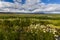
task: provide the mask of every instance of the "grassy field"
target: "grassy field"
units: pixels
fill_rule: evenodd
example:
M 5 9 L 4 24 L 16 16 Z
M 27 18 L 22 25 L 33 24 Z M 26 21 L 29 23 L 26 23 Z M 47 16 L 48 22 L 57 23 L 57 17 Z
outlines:
M 56 39 L 60 40 L 60 14 L 0 14 L 0 40 L 56 40 Z

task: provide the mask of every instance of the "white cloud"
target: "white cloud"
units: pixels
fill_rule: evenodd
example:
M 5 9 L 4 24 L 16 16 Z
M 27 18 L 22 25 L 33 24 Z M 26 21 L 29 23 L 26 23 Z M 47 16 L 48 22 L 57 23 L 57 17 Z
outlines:
M 21 2 L 23 0 L 12 0 L 15 2 Z
M 29 11 L 29 13 L 42 12 L 49 13 L 47 12 L 52 13 L 60 13 L 60 4 L 47 4 L 47 6 L 44 2 L 43 4 L 40 0 L 26 0 L 26 3 L 22 5 L 21 3 L 18 3 L 22 1 L 20 0 L 16 1 L 18 0 L 14 0 L 15 3 L 7 2 L 0 1 L 0 12 L 21 12 L 28 13 Z
M 31 5 L 33 5 L 40 2 L 40 0 L 26 0 L 26 4 Z

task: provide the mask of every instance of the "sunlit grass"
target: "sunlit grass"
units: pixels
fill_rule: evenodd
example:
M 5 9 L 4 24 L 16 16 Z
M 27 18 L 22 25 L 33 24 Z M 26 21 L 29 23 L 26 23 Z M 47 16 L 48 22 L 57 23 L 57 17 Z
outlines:
M 48 14 L 1 14 L 0 17 L 0 40 L 55 40 L 55 36 L 56 38 L 58 35 L 59 38 L 60 34 L 60 18 L 59 20 L 60 15 L 57 15 L 53 14 L 55 15 L 51 14 L 52 15 Z M 57 36 L 56 36 L 56 35 L 57 35 Z

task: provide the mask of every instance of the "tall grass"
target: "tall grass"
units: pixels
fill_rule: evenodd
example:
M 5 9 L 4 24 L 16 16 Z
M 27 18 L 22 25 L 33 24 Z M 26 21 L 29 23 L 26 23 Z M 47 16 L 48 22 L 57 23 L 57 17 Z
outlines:
M 33 14 L 31 15 L 31 14 L 21 14 L 19 15 L 19 14 L 13 14 L 11 15 L 11 14 L 7 14 L 6 16 L 5 14 L 0 15 L 0 40 L 55 40 L 57 37 L 54 36 L 57 35 L 60 36 L 60 28 L 58 29 L 57 28 L 53 28 L 54 26 L 57 26 L 58 27 L 58 26 L 60 27 L 60 22 L 59 21 L 60 21 L 60 18 L 59 15 L 53 15 L 53 14 L 50 15 L 50 14 L 46 14 L 46 15 L 45 14 L 44 15 L 41 14 L 39 15 L 39 14 Z M 53 34 L 54 30 L 58 31 L 55 34 Z M 50 30 L 52 30 L 51 33 Z M 52 28 L 51 26 L 53 26 Z M 44 27 L 43 29 L 42 27 Z M 41 26 L 43 26 L 41 27 Z M 13 16 L 14 15 L 14 16 Z M 48 29 L 48 30 L 47 29 Z M 53 29 L 53 30 L 52 29 Z M 46 30 L 47 30 L 47 31 Z
M 31 19 L 27 18 L 18 18 L 20 19 L 12 20 L 6 20 L 0 21 L 0 40 L 55 40 L 54 35 L 53 33 L 49 33 L 49 32 L 44 33 L 42 30 L 38 29 L 31 29 L 28 27 L 32 24 L 35 25 L 39 23 L 42 25 L 46 25 L 50 22 L 40 21 L 37 22 L 37 21 L 32 22 Z

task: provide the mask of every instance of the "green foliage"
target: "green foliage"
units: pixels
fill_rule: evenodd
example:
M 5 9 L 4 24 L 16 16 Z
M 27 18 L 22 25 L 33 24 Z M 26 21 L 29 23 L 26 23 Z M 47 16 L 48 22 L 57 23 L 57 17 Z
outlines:
M 41 25 L 47 25 L 52 23 L 48 21 L 39 21 Z
M 0 40 L 4 40 L 5 38 L 4 39 L 4 35 L 1 31 L 0 34 Z
M 38 33 L 36 30 L 32 29 L 32 31 L 27 31 L 29 32 L 25 31 L 29 26 L 30 26 L 31 22 L 31 20 L 27 18 L 21 18 L 21 21 L 20 19 L 16 20 L 18 19 L 14 20 L 10 21 L 12 20 L 4 20 L 3 23 L 0 24 L 2 25 L 0 29 L 1 29 L 0 32 L 1 30 L 0 35 L 0 40 L 54 40 L 54 37 L 52 33 L 45 33 L 41 30 L 38 30 Z M 48 21 L 47 23 L 44 21 L 39 21 L 41 22 L 36 21 L 33 23 L 38 24 L 39 23 L 44 24 L 48 24 Z M 2 27 L 3 27 L 3 28 L 2 29 Z M 26 29 L 25 28 L 26 26 Z
M 12 27 L 13 25 L 12 21 L 7 20 L 3 20 L 5 21 L 3 22 L 5 26 L 7 26 Z
M 12 21 L 12 24 L 16 26 L 20 26 L 20 20 L 19 19 L 17 20 Z
M 20 22 L 20 26 L 22 27 L 26 27 L 30 25 L 31 23 L 29 19 L 22 19 Z
M 31 24 L 35 26 L 36 26 L 36 24 L 44 25 L 45 26 L 49 24 L 52 24 L 58 26 L 56 25 L 60 26 L 59 23 L 60 25 L 59 21 L 58 23 L 54 23 L 50 21 L 46 21 L 48 20 L 60 20 L 60 19 L 57 19 L 60 17 L 57 18 L 53 17 L 49 17 L 45 15 L 43 16 L 39 16 L 41 15 L 37 16 L 35 15 L 34 17 L 33 15 L 31 16 L 26 17 L 28 16 L 0 16 L 0 40 L 55 40 L 54 35 L 53 33 L 48 32 L 44 33 L 43 30 L 38 29 L 40 28 L 34 29 L 35 28 L 31 29 L 30 26 Z M 57 31 L 59 31 L 58 33 L 60 36 L 60 30 Z M 12 20 L 9 20 L 10 19 Z M 32 21 L 32 19 L 33 19 L 33 20 Z M 43 19 L 43 20 L 42 21 L 42 19 Z M 40 26 L 39 25 L 39 27 L 40 27 Z

